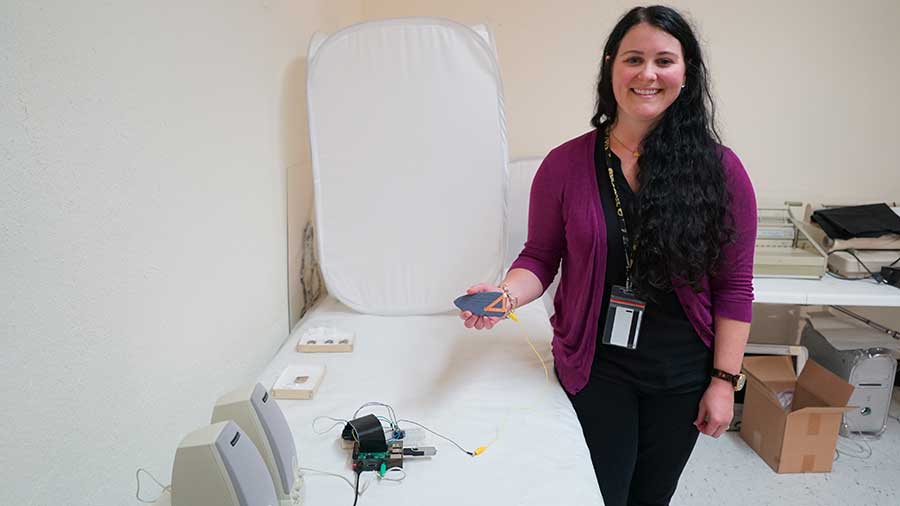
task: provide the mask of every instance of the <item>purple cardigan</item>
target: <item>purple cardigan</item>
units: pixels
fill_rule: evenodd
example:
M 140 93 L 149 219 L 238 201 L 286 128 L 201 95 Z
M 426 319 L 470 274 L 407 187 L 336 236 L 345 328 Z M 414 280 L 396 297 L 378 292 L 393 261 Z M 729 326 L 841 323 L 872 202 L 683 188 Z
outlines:
M 532 184 L 529 209 L 528 237 L 523 250 L 510 268 L 525 268 L 536 275 L 546 290 L 553 280 L 562 260 L 562 274 L 554 302 L 555 314 L 550 318 L 554 333 L 552 348 L 556 367 L 562 384 L 568 392 L 575 394 L 587 384 L 594 356 L 601 299 L 599 295 L 605 282 L 606 246 L 606 224 L 601 205 L 594 164 L 594 149 L 597 131 L 593 130 L 561 145 L 548 154 L 538 170 Z M 753 294 L 752 271 L 757 222 L 757 209 L 753 187 L 741 162 L 730 149 L 723 147 L 724 168 L 731 197 L 736 233 L 735 241 L 723 248 L 718 275 L 701 279 L 702 292 L 697 293 L 689 286 L 678 286 L 675 290 L 689 320 L 704 343 L 711 347 L 715 337 L 714 317 L 719 316 L 746 322 L 751 320 Z

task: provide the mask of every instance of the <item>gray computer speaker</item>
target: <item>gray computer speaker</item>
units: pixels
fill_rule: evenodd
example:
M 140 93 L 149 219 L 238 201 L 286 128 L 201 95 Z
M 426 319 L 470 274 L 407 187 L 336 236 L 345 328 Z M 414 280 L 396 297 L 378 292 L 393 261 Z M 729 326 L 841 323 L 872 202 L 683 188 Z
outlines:
M 278 506 L 278 499 L 267 468 L 255 445 L 232 420 L 202 427 L 187 435 L 181 442 L 176 452 L 172 476 L 172 506 Z
M 238 389 L 219 398 L 214 407 L 211 423 L 233 420 L 240 426 L 259 451 L 268 469 L 279 500 L 283 504 L 290 504 L 290 496 L 296 477 L 298 458 L 292 435 L 284 415 L 275 401 L 263 386 L 259 383 Z

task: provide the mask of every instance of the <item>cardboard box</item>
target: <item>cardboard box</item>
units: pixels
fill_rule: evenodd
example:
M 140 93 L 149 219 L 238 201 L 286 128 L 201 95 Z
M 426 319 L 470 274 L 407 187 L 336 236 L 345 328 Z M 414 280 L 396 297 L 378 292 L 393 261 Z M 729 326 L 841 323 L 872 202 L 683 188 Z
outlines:
M 777 473 L 829 472 L 832 468 L 836 443 L 843 412 L 853 408 L 845 406 L 854 390 L 851 385 L 812 360 L 808 361 L 798 379 L 790 356 L 758 356 L 744 358 L 743 369 L 748 378 L 740 435 Z M 783 408 L 778 394 L 793 390 L 793 400 L 788 408 Z
M 802 371 L 808 358 L 808 350 L 802 346 L 751 343 L 746 344 L 744 359 L 750 356 L 767 355 L 785 355 L 791 357 L 792 363 L 797 371 Z M 745 388 L 735 393 L 734 400 L 734 415 L 728 430 L 735 432 L 739 431 L 741 426 L 745 395 L 748 388 Z

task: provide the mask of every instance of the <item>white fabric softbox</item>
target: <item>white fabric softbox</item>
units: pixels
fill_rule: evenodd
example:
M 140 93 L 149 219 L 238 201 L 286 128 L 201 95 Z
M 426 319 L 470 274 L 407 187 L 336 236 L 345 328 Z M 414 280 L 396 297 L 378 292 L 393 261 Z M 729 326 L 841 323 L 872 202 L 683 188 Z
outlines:
M 308 72 L 308 102 L 318 244 L 322 272 L 329 292 L 346 305 L 360 312 L 390 315 L 438 313 L 453 309 L 452 300 L 473 283 L 497 281 L 502 270 L 506 238 L 507 148 L 500 78 L 494 49 L 483 27 L 480 31 L 446 20 L 418 18 L 362 23 L 328 36 L 315 36 L 310 46 Z

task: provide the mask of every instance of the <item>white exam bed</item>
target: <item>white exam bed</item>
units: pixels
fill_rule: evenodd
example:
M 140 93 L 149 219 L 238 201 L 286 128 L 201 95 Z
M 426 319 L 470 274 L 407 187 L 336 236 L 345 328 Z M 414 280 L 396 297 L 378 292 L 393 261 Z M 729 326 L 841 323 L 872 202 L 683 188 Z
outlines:
M 301 465 L 351 477 L 349 453 L 339 445 L 340 425 L 326 435 L 314 432 L 312 422 L 318 415 L 349 419 L 360 405 L 374 400 L 392 405 L 399 418 L 411 419 L 453 439 L 468 450 L 491 444 L 483 454 L 472 458 L 442 439 L 429 435 L 427 444 L 439 448 L 433 459 L 406 459 L 404 482 L 374 482 L 359 500 L 359 505 L 444 505 L 459 504 L 576 505 L 603 504 L 577 417 L 553 374 L 550 352 L 551 331 L 545 306 L 538 301 L 519 310 L 520 323 L 503 322 L 491 331 L 466 330 L 451 303 L 471 282 L 499 280 L 507 263 L 510 183 L 501 85 L 494 47 L 488 30 L 436 19 L 415 18 L 358 24 L 328 36 L 316 35 L 309 49 L 308 94 L 318 254 L 329 295 L 303 318 L 259 380 L 269 387 L 286 366 L 298 363 L 325 363 L 324 381 L 312 401 L 279 401 L 293 432 Z M 321 324 L 352 330 L 357 336 L 352 354 L 310 354 L 293 351 L 304 330 Z M 333 477 L 306 474 L 306 505 L 352 504 L 353 493 L 346 483 Z M 524 337 L 528 336 L 549 367 L 549 381 L 540 361 Z M 323 430 L 331 424 L 321 419 L 315 428 Z M 363 483 L 374 480 L 373 473 L 363 473 Z M 388 414 L 373 408 L 360 413 Z

